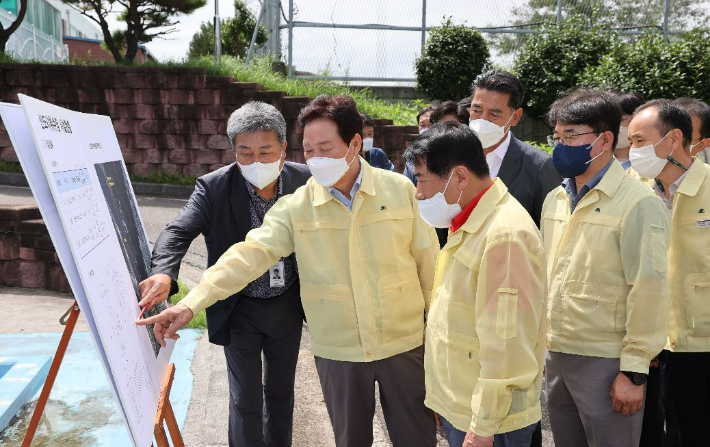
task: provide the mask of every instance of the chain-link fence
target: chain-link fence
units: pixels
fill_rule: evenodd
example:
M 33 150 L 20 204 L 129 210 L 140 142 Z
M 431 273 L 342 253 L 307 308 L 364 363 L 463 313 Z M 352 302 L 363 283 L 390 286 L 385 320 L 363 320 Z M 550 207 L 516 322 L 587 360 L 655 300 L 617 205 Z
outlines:
M 6 45 L 5 52 L 11 56 L 23 60 L 32 60 L 52 62 L 64 62 L 68 61 L 68 47 L 34 26 L 23 21 L 20 26 L 11 36 Z M 13 15 L 0 8 L 0 22 L 5 29 L 9 27 L 15 19 Z
M 260 0 L 267 3 L 262 9 L 262 23 L 272 32 L 271 49 L 277 40 L 291 77 L 300 78 L 324 78 L 333 80 L 414 82 L 414 62 L 421 54 L 431 28 L 439 26 L 446 21 L 479 29 L 488 41 L 494 65 L 509 68 L 530 34 L 537 33 L 546 25 L 557 25 L 576 13 L 602 24 L 621 34 L 634 36 L 651 30 L 671 36 L 698 26 L 706 26 L 710 17 L 710 1 L 702 0 L 403 0 Z

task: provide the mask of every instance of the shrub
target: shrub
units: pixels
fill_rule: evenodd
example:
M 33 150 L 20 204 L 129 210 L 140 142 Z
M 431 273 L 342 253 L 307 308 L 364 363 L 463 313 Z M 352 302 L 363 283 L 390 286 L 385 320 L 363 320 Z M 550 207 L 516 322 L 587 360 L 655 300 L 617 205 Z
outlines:
M 535 118 L 541 117 L 561 93 L 577 86 L 581 75 L 587 67 L 597 65 L 608 52 L 616 36 L 610 30 L 580 16 L 573 16 L 559 27 L 555 26 L 544 26 L 539 33 L 530 36 L 521 52 L 514 62 L 514 71 L 524 85 L 526 92 L 526 110 Z
M 459 100 L 470 95 L 472 80 L 490 66 L 490 54 L 485 40 L 479 32 L 473 28 L 453 25 L 449 19 L 439 28 L 432 29 L 424 50 L 424 54 L 415 61 L 415 71 L 419 88 L 432 98 L 440 101 L 451 100 Z
M 612 46 L 609 54 L 602 59 L 601 64 L 595 67 L 588 67 L 581 80 L 586 87 L 609 87 L 624 91 L 637 91 L 647 99 L 662 98 L 675 98 L 685 96 L 696 97 L 707 101 L 710 100 L 710 78 L 707 73 L 710 66 L 710 35 L 706 32 L 697 31 L 686 34 L 667 43 L 661 34 L 647 34 L 637 39 L 626 42 L 617 41 Z

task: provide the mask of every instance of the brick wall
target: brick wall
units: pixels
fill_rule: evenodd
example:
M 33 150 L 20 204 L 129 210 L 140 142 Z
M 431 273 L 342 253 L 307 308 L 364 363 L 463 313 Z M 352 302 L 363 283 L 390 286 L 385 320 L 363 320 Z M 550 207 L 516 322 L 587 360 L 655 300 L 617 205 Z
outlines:
M 64 293 L 71 292 L 70 287 L 55 251 L 53 244 L 37 207 L 31 206 L 12 206 L 0 205 L 0 285 L 15 287 L 36 288 L 42 288 Z
M 282 112 L 288 124 L 288 160 L 303 161 L 301 138 L 296 131 L 296 119 L 300 110 L 311 98 L 289 96 L 279 91 L 264 91 L 261 84 L 237 82 L 232 78 L 207 76 L 205 69 L 138 67 L 109 67 L 33 64 L 0 64 L 0 101 L 18 103 L 17 93 L 22 93 L 76 111 L 111 116 L 129 172 L 143 175 L 153 172 L 164 172 L 199 176 L 233 162 L 234 156 L 226 136 L 226 122 L 231 113 L 246 102 L 257 100 L 272 104 Z M 385 149 L 402 170 L 400 154 L 416 136 L 417 128 L 412 126 L 392 126 L 392 120 L 377 120 L 375 146 Z M 0 122 L 0 160 L 18 161 L 6 132 Z

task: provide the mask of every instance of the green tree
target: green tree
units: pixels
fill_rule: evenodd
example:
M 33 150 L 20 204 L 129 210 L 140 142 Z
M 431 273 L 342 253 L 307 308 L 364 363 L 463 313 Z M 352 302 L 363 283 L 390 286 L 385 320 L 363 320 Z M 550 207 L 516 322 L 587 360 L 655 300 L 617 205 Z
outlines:
M 112 54 L 116 62 L 132 62 L 137 54 L 139 45 L 170 34 L 176 31 L 175 25 L 181 23 L 174 17 L 180 14 L 189 14 L 206 4 L 206 0 L 61 0 L 66 4 L 77 10 L 91 20 L 98 24 L 102 31 L 106 47 Z M 126 24 L 126 29 L 111 32 L 107 20 L 108 14 L 118 13 L 117 18 Z
M 28 0 L 20 0 L 19 11 L 17 15 L 15 20 L 6 29 L 0 22 L 0 55 L 5 55 L 5 48 L 8 41 L 12 34 L 18 29 L 22 22 L 24 18 L 27 11 L 28 4 Z
M 423 54 L 415 62 L 415 69 L 418 87 L 433 99 L 440 100 L 459 100 L 470 95 L 471 84 L 475 77 L 490 66 L 490 54 L 485 40 L 476 29 L 470 27 L 454 25 L 449 18 L 441 27 L 432 29 Z
M 242 0 L 234 0 L 235 16 L 222 20 L 220 29 L 222 50 L 222 54 L 244 58 L 247 53 L 256 23 L 255 17 Z M 189 59 L 197 58 L 213 54 L 214 44 L 214 22 L 204 22 L 197 33 L 192 38 L 187 55 Z M 257 34 L 256 43 L 257 47 L 265 43 L 269 39 L 266 30 L 261 25 Z
M 710 67 L 710 33 L 699 31 L 694 31 L 667 42 L 658 33 L 648 34 L 628 42 L 616 41 L 598 66 L 589 66 L 580 78 L 581 84 L 591 87 L 609 87 L 624 91 L 636 91 L 644 95 L 645 99 L 666 98 L 675 98 L 685 96 L 696 97 L 710 102 L 710 78 L 707 74 Z
M 573 16 L 581 16 L 591 20 L 600 25 L 607 25 L 616 30 L 649 28 L 662 29 L 664 18 L 665 0 L 563 0 L 563 22 Z M 546 25 L 556 24 L 558 0 L 529 0 L 526 4 L 512 9 L 512 19 L 510 25 L 534 29 Z M 696 26 L 708 24 L 710 14 L 705 3 L 697 0 L 672 0 L 668 26 L 671 31 L 688 31 Z M 516 52 L 524 43 L 527 36 L 522 34 L 512 35 L 497 34 L 491 36 L 492 44 L 500 53 L 507 54 Z
M 566 21 L 561 27 L 553 26 L 544 26 L 539 33 L 530 36 L 514 63 L 514 71 L 524 85 L 526 93 L 526 109 L 534 118 L 542 117 L 560 93 L 578 86 L 580 76 L 588 66 L 597 66 L 608 52 L 616 37 L 615 33 L 610 32 L 606 27 L 593 23 L 581 16 L 575 16 Z

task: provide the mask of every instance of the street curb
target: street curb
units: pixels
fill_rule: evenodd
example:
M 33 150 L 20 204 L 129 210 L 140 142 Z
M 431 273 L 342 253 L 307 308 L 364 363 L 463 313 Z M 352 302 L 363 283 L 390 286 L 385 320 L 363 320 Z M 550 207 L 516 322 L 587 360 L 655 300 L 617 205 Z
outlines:
M 133 182 L 132 185 L 136 195 L 151 196 L 162 196 L 183 199 L 188 199 L 194 190 L 195 187 L 183 185 L 161 184 Z M 0 185 L 17 186 L 21 186 L 25 187 L 29 186 L 24 174 L 20 173 L 6 172 L 0 172 Z

